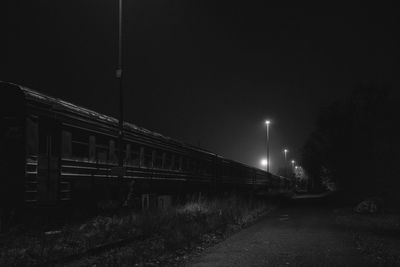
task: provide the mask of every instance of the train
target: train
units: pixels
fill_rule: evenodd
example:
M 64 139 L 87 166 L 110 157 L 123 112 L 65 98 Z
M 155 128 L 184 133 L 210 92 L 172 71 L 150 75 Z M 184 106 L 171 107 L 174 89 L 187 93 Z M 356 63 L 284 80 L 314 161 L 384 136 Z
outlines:
M 127 122 L 123 122 L 123 136 L 122 145 L 118 142 L 120 134 L 119 121 L 112 117 L 94 111 L 13 83 L 0 82 L 1 133 L 0 188 L 0 213 L 3 220 L 16 210 L 39 207 L 93 206 L 108 200 L 115 200 L 125 204 L 136 199 L 142 208 L 150 206 L 154 199 L 162 200 L 164 196 L 182 196 L 196 194 L 220 194 L 232 191 L 262 195 L 289 195 L 294 193 L 294 182 L 290 179 L 274 175 L 263 170 L 228 159 L 210 151 L 170 138 Z M 119 154 L 123 155 L 123 168 L 119 167 L 118 158 Z

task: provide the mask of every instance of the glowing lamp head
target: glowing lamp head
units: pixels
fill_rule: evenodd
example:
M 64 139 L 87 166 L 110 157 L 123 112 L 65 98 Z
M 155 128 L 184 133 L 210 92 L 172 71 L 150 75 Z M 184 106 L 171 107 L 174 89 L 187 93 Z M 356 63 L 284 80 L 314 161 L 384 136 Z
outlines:
M 292 160 L 291 163 L 294 164 L 295 162 L 295 160 Z
M 284 149 L 284 153 L 287 153 L 288 151 L 288 149 Z
M 269 125 L 271 122 L 268 120 L 266 120 L 265 123 L 267 125 Z
M 268 163 L 267 159 L 262 159 L 260 163 L 261 163 L 262 166 L 267 166 L 268 164 Z

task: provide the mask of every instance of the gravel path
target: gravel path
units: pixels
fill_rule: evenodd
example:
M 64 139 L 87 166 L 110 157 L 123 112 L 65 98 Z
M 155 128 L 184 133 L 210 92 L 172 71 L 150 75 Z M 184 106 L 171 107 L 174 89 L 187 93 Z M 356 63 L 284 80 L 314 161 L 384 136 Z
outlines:
M 334 225 L 334 215 L 331 208 L 326 208 L 297 200 L 294 204 L 288 205 L 276 211 L 260 222 L 234 235 L 222 242 L 208 249 L 201 255 L 185 265 L 194 267 L 207 266 L 330 266 L 373 266 L 372 262 L 366 255 L 362 255 L 355 245 L 351 233 L 341 230 Z

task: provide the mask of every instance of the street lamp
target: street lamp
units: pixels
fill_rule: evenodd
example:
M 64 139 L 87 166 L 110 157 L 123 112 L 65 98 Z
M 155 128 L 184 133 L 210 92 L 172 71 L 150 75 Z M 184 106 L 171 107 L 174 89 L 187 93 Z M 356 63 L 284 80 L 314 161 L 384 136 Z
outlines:
M 261 164 L 264 168 L 268 166 L 268 160 L 266 159 L 262 159 L 260 162 Z
M 294 166 L 295 163 L 295 160 L 291 160 L 292 168 L 294 169 L 295 164 Z
M 287 157 L 287 153 L 289 152 L 288 149 L 284 149 L 285 165 L 286 167 Z
M 267 172 L 269 172 L 270 161 L 269 150 L 269 141 L 270 137 L 269 128 L 271 122 L 268 120 L 266 120 L 265 123 L 267 127 L 265 128 L 267 128 L 266 135 L 266 148 L 267 160 L 266 164 L 267 168 Z
M 123 134 L 124 130 L 123 126 L 124 118 L 123 92 L 122 75 L 122 0 L 117 0 L 119 1 L 118 10 L 118 59 L 116 73 L 116 77 L 118 81 L 119 91 L 119 110 L 118 145 L 119 151 L 118 156 L 118 168 L 117 172 L 119 177 L 122 178 L 124 174 L 123 163 Z

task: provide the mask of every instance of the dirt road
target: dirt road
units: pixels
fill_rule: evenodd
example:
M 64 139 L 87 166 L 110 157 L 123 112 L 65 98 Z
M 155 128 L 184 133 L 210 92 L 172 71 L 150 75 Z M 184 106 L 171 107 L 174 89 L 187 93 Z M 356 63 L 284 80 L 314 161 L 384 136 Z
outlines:
M 208 249 L 200 256 L 185 265 L 194 267 L 207 266 L 323 266 L 373 266 L 372 261 L 358 250 L 354 243 L 352 234 L 339 228 L 335 225 L 333 208 L 322 205 L 316 205 L 314 201 L 296 200 L 296 202 L 286 205 L 258 223 L 232 236 L 226 240 Z

